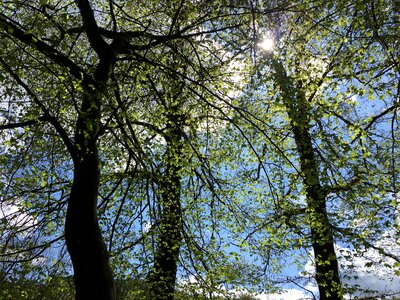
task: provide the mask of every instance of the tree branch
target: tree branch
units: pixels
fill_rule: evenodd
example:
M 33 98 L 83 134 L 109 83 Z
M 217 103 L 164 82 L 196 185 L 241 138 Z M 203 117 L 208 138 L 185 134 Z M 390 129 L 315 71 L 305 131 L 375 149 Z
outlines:
M 11 123 L 0 125 L 0 130 L 10 129 L 21 128 L 37 124 L 38 123 L 41 121 L 45 121 L 48 119 L 44 116 L 42 116 L 37 119 L 36 119 L 25 121 L 15 123 Z
M 100 31 L 95 19 L 93 11 L 88 1 L 84 0 L 75 0 L 76 3 L 80 11 L 86 34 L 87 34 L 90 43 L 94 50 L 97 54 L 100 59 L 109 57 L 111 53 L 109 45 L 105 42 L 103 38 L 100 34 Z
M 26 45 L 36 49 L 41 53 L 53 61 L 53 62 L 62 67 L 68 68 L 71 73 L 75 78 L 79 79 L 83 79 L 83 84 L 87 85 L 94 84 L 92 77 L 90 76 L 81 68 L 61 52 L 50 46 L 31 33 L 23 30 L 18 27 L 15 23 L 9 21 L 5 15 L 0 13 L 0 29 L 2 29 L 10 36 L 15 38 Z
M 372 119 L 363 130 L 363 131 L 367 131 L 375 122 L 393 110 L 394 110 L 399 107 L 399 102 L 395 102 L 395 104 L 388 108 L 383 111 L 377 115 L 372 118 Z M 361 134 L 360 132 L 351 142 L 350 144 L 353 144 L 356 140 L 360 138 Z

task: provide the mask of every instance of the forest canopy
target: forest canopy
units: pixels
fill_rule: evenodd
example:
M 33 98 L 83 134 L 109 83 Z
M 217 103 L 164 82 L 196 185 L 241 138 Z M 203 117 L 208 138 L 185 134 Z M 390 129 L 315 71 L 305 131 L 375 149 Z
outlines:
M 397 0 L 233 1 L 181 0 L 175 1 L 3 0 L 0 5 L 0 298 L 5 299 L 244 299 L 268 299 L 278 297 L 317 299 L 349 299 L 371 297 L 400 297 L 399 192 L 400 14 L 400 4 Z

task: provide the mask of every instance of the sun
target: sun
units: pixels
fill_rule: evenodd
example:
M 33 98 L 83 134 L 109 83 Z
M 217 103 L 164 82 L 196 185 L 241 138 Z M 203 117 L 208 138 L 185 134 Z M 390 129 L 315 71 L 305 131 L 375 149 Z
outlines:
M 274 47 L 274 40 L 270 38 L 265 38 L 262 42 L 258 44 L 263 50 L 267 51 L 271 51 Z

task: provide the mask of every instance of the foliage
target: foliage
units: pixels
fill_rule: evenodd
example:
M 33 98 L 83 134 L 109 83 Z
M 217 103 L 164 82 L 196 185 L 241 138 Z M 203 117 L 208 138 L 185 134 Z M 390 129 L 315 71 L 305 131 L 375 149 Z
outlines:
M 227 291 L 244 288 L 250 291 L 272 291 L 288 281 L 303 285 L 308 278 L 317 279 L 320 288 L 326 284 L 319 279 L 330 273 L 338 261 L 342 282 L 354 266 L 354 257 L 363 257 L 371 248 L 379 252 L 379 258 L 365 266 L 384 264 L 393 269 L 400 259 L 393 250 L 398 236 L 399 135 L 398 126 L 399 92 L 399 7 L 394 0 L 321 1 L 158 1 L 74 1 L 57 1 L 3 1 L 0 5 L 0 130 L 1 152 L 0 249 L 5 297 L 56 297 L 71 295 L 71 266 L 65 257 L 64 228 L 79 179 L 84 187 L 93 177 L 99 176 L 88 218 L 98 230 L 105 260 L 111 264 L 120 299 L 152 298 L 149 293 L 165 294 L 165 300 L 176 285 L 176 299 L 203 299 L 197 293 L 230 297 Z M 291 278 L 282 272 L 290 265 L 304 266 L 306 260 L 315 258 L 317 271 Z M 265 35 L 275 40 L 275 48 L 266 52 L 258 46 Z M 94 161 L 93 176 L 80 176 L 78 171 Z M 317 250 L 320 245 L 333 251 L 321 259 Z M 77 265 L 67 233 L 67 243 L 75 269 Z M 196 281 L 193 292 L 180 283 Z M 51 275 L 54 266 L 59 266 L 63 275 Z M 37 259 L 44 260 L 46 267 L 38 267 Z M 11 291 L 11 283 L 21 287 Z
M 36 280 L 21 280 L 21 279 L 14 281 L 3 281 L 0 285 L 1 289 L 0 295 L 1 299 L 12 299 L 19 300 L 26 299 L 35 300 L 44 299 L 48 300 L 53 299 L 74 299 L 75 292 L 74 290 L 73 279 L 70 277 L 56 277 L 49 279 L 45 282 L 39 282 Z

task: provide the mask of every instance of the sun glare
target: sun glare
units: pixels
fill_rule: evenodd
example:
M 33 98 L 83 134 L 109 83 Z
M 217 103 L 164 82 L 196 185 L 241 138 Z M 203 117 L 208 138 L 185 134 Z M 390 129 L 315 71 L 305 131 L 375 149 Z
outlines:
M 274 42 L 273 39 L 269 38 L 265 38 L 259 45 L 262 49 L 266 51 L 270 51 L 272 50 L 274 46 Z

